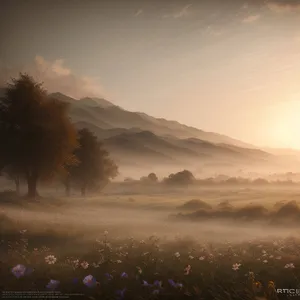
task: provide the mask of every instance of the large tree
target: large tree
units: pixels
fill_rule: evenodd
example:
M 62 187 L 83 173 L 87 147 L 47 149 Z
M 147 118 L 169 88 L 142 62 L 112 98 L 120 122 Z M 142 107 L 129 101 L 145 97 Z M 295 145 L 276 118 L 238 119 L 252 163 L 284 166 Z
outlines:
M 82 196 L 85 196 L 87 188 L 101 188 L 107 184 L 109 180 L 115 178 L 118 174 L 118 168 L 114 161 L 110 158 L 109 154 L 103 147 L 103 145 L 91 131 L 85 128 L 78 131 L 78 139 L 79 147 L 75 149 L 74 153 L 78 161 L 78 164 L 70 169 L 69 176 L 70 181 L 68 181 L 68 185 L 71 181 L 75 181 L 80 187 Z
M 0 101 L 0 137 L 1 141 L 0 150 L 0 154 L 1 162 L 6 166 L 10 166 L 17 170 L 19 174 L 23 176 L 27 182 L 28 188 L 28 196 L 34 198 L 37 194 L 37 181 L 49 178 L 58 172 L 63 172 L 66 166 L 74 162 L 73 152 L 77 145 L 76 130 L 72 124 L 68 116 L 68 105 L 55 99 L 51 99 L 48 95 L 42 84 L 35 81 L 30 75 L 20 73 L 19 78 L 15 78 L 6 86 L 5 95 Z

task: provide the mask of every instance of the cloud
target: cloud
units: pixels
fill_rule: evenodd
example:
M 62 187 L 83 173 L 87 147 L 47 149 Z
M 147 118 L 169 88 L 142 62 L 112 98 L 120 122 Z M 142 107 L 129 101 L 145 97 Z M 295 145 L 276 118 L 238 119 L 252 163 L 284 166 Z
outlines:
M 140 9 L 136 11 L 134 15 L 136 17 L 142 14 L 144 12 L 142 11 L 144 10 Z
M 267 7 L 273 12 L 278 13 L 284 13 L 291 12 L 300 11 L 300 2 L 297 0 L 285 0 L 287 1 L 279 0 L 272 0 L 267 3 Z
M 162 16 L 165 18 L 173 18 L 178 19 L 176 18 L 181 18 L 185 17 L 189 15 L 189 10 L 188 10 L 192 5 L 193 4 L 188 4 L 190 5 L 187 5 L 180 10 L 175 12 L 171 14 L 166 14 Z
M 0 84 L 2 85 L 8 82 L 13 77 L 18 77 L 19 72 L 25 72 L 34 77 L 38 81 L 44 83 L 44 87 L 50 92 L 60 92 L 74 98 L 80 98 L 88 96 L 91 97 L 100 97 L 104 95 L 104 90 L 99 82 L 99 78 L 84 76 L 75 73 L 69 68 L 65 66 L 64 60 L 60 59 L 52 61 L 48 61 L 41 56 L 36 56 L 32 64 L 21 67 L 8 67 L 0 64 Z
M 258 15 L 252 15 L 248 16 L 242 20 L 242 23 L 253 23 L 257 21 L 259 19 L 260 19 L 261 16 L 257 14 Z

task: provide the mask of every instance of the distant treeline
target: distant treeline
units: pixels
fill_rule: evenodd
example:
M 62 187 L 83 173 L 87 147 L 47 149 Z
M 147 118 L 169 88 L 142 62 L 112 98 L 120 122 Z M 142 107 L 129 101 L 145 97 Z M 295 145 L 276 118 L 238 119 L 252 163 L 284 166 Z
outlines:
M 160 180 L 155 173 L 151 173 L 147 176 L 144 176 L 137 180 L 130 178 L 125 178 L 124 182 L 139 183 L 144 183 L 148 184 L 155 183 L 159 183 L 169 185 L 231 185 L 294 185 L 300 183 L 300 180 L 298 181 L 288 179 L 280 180 L 270 180 L 263 178 L 259 178 L 253 179 L 241 177 L 231 177 L 224 175 L 220 175 L 213 177 L 198 179 L 188 170 L 184 170 L 179 172 L 170 174 L 170 175 Z

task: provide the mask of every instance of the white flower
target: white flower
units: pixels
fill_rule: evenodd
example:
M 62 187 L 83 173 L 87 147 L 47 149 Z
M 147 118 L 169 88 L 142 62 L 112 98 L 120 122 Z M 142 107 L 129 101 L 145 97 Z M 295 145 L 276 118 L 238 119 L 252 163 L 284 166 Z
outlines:
M 295 268 L 294 264 L 292 263 L 288 263 L 290 264 L 286 264 L 284 268 Z
M 271 255 L 270 254 L 269 258 L 273 258 L 275 256 Z
M 115 262 L 119 264 L 123 262 L 121 260 L 117 260 L 117 261 Z
M 177 252 L 173 255 L 178 258 L 180 257 L 180 253 L 178 252 Z
M 191 255 L 189 255 L 189 259 L 191 260 L 195 258 Z
M 51 264 L 56 264 L 54 263 L 58 260 L 57 259 L 54 255 L 49 255 L 45 257 L 45 259 L 46 263 Z
M 189 265 L 187 265 L 184 270 L 184 274 L 187 275 L 189 274 L 191 270 L 191 266 Z
M 264 260 L 263 263 L 268 263 L 268 261 L 266 260 Z
M 83 269 L 87 269 L 89 267 L 89 263 L 87 261 L 83 261 L 81 264 L 81 266 Z
M 201 259 L 201 261 L 205 259 L 205 257 L 204 256 L 200 256 L 199 259 L 200 261 Z
M 262 250 L 262 253 L 265 254 L 267 253 L 266 250 Z
M 237 270 L 238 270 L 241 265 L 242 264 L 236 263 L 232 265 L 232 269 L 236 271 Z

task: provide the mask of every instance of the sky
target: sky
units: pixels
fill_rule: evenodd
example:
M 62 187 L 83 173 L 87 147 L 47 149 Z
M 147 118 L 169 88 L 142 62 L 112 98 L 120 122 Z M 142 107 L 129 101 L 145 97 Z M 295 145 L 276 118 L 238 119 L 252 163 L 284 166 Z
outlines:
M 243 1 L 239 0 L 139 0 L 99 1 L 85 0 L 41 0 L 1 0 L 0 12 L 0 85 L 21 71 L 29 73 L 43 83 L 50 92 L 58 91 L 73 97 L 100 96 L 126 109 L 181 122 L 204 130 L 224 134 L 258 146 L 289 148 L 300 148 L 300 0 Z

